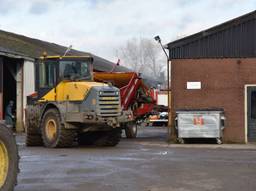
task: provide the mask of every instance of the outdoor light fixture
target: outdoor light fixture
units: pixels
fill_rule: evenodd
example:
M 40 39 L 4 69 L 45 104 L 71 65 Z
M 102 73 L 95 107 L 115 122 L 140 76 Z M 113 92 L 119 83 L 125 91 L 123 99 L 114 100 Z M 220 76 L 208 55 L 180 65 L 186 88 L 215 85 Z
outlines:
M 161 43 L 161 41 L 160 36 L 155 36 L 154 38 L 157 42 Z
M 167 58 L 167 94 L 168 104 L 167 102 L 168 106 L 168 123 L 167 127 L 168 133 L 168 141 L 170 141 L 172 136 L 170 135 L 174 133 L 174 129 L 173 128 L 171 132 L 171 123 L 170 125 L 171 120 L 169 116 L 170 116 L 170 87 L 169 72 L 169 60 L 170 60 L 168 55 L 163 45 L 162 44 L 160 36 L 156 35 L 158 36 L 155 36 L 154 38 L 160 45 Z
M 167 58 L 167 64 L 169 61 L 169 57 L 163 45 L 162 44 L 160 36 L 156 35 L 158 36 L 155 36 L 154 38 L 161 46 L 161 47 L 165 54 Z M 169 64 L 168 63 L 168 65 L 169 65 Z

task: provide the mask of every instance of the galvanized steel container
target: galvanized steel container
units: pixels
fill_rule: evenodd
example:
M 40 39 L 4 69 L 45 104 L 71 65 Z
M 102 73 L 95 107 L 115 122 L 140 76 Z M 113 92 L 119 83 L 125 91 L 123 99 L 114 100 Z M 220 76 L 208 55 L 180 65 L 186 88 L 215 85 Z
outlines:
M 175 112 L 177 116 L 176 119 L 176 126 L 178 133 L 178 140 L 182 143 L 184 143 L 184 138 L 216 138 L 218 144 L 222 144 L 222 138 L 224 126 L 224 119 L 225 119 L 223 110 L 179 110 Z

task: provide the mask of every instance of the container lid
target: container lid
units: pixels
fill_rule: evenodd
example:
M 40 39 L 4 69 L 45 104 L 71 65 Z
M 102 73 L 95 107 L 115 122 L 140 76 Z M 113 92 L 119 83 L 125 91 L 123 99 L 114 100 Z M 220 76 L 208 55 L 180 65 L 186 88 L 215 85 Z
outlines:
M 220 113 L 224 113 L 224 109 L 222 108 L 206 108 L 202 109 L 178 109 L 177 108 L 176 113 L 207 113 L 211 112 L 209 113 L 215 112 Z

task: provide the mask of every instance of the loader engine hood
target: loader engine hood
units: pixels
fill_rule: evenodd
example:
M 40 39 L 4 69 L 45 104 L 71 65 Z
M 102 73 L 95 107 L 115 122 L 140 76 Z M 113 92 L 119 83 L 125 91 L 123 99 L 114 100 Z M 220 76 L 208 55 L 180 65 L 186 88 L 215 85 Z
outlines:
M 121 115 L 121 105 L 120 92 L 118 88 L 109 85 L 104 83 L 94 82 L 80 82 L 82 81 L 74 82 L 64 82 L 59 83 L 56 87 L 49 91 L 46 95 L 41 98 L 40 102 L 52 102 L 50 101 L 64 102 L 66 101 L 75 105 L 77 109 L 73 109 L 76 111 L 85 112 L 91 112 L 95 113 L 98 117 L 115 117 Z

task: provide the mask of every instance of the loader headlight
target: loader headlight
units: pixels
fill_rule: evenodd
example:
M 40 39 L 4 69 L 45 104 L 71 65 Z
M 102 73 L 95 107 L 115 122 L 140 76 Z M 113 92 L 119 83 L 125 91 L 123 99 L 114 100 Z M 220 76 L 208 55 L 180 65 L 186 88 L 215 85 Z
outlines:
M 103 92 L 101 91 L 99 91 L 99 95 L 103 95 Z
M 115 94 L 118 95 L 119 95 L 119 91 L 116 91 Z

